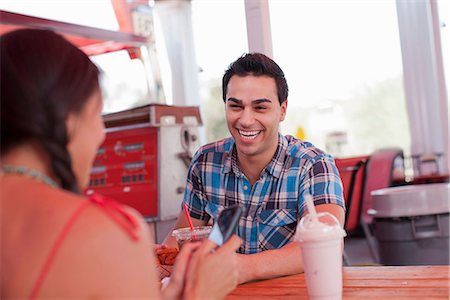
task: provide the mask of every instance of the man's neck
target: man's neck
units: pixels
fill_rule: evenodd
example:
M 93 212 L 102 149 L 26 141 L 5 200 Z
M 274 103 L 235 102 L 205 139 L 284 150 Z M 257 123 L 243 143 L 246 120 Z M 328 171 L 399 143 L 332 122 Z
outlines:
M 276 151 L 277 147 L 272 150 L 274 151 L 269 151 L 256 156 L 248 156 L 241 153 L 237 152 L 237 162 L 241 170 L 250 182 L 251 186 L 258 180 L 263 170 L 271 161 Z

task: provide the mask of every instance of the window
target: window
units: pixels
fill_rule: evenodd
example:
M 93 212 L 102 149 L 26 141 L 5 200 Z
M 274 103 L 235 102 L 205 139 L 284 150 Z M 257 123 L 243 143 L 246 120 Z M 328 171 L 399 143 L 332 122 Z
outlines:
M 60 1 L 38 0 L 31 1 L 23 0 L 2 0 L 0 3 L 0 9 L 16 13 L 22 14 L 59 21 L 111 30 L 118 30 L 119 28 L 110 0 L 82 1 Z
M 229 136 L 229 134 L 225 120 L 224 107 L 222 99 L 222 90 L 221 85 L 224 72 L 230 63 L 248 51 L 244 0 L 234 1 L 220 0 L 216 1 L 192 0 L 192 17 L 195 49 L 200 71 L 199 77 L 201 102 L 200 108 L 208 142 Z
M 282 133 L 295 135 L 299 131 L 304 131 L 306 140 L 336 156 L 366 155 L 379 148 L 397 146 L 409 151 L 409 132 L 403 88 L 401 52 L 396 13 L 395 0 L 383 1 L 340 1 L 305 0 L 301 1 L 270 1 L 271 22 L 274 57 L 283 69 L 289 84 L 290 92 L 287 118 L 282 124 Z
M 450 2 L 445 0 L 438 0 L 438 10 L 440 22 L 441 33 L 440 37 L 441 37 L 442 52 L 444 67 L 447 91 L 447 95 L 449 103 L 449 116 L 450 114 L 450 99 L 449 95 L 450 79 L 450 31 Z
M 131 59 L 126 50 L 93 56 L 91 56 L 92 61 L 98 65 L 103 72 L 101 79 L 101 83 L 104 100 L 104 106 L 103 113 L 107 113 L 119 111 L 150 103 L 149 94 L 149 83 L 148 78 L 152 77 L 151 70 L 146 69 L 142 61 L 138 59 Z M 16 13 L 58 21 L 116 31 L 119 29 L 118 23 L 110 0 L 82 1 L 14 1 L 6 0 L 0 2 L 0 9 Z M 146 49 L 141 49 L 141 53 L 145 53 Z
M 91 56 L 91 60 L 102 69 L 102 74 L 100 78 L 104 100 L 103 109 L 104 114 L 125 110 L 150 103 L 148 92 L 149 91 L 147 79 L 148 74 L 141 59 L 131 59 L 127 51 L 123 50 L 94 56 Z

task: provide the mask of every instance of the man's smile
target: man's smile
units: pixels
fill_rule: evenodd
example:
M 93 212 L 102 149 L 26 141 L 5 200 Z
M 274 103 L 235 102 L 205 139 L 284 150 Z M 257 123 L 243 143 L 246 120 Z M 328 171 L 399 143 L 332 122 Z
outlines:
M 262 131 L 260 130 L 242 130 L 238 129 L 238 131 L 240 135 L 243 139 L 250 140 L 252 140 L 256 138 Z

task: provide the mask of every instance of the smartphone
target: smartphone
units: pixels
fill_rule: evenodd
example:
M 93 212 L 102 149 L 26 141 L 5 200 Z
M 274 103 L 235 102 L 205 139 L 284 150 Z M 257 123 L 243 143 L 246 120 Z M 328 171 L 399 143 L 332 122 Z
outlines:
M 214 225 L 208 238 L 219 246 L 226 242 L 236 231 L 242 212 L 242 208 L 237 205 L 233 205 L 224 209 L 219 215 Z

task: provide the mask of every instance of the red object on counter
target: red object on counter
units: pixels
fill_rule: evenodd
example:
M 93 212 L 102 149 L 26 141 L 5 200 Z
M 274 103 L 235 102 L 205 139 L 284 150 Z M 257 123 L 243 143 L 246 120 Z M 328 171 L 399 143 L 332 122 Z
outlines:
M 157 142 L 158 128 L 149 126 L 143 127 L 135 127 L 124 130 L 120 130 L 107 132 L 107 136 L 104 143 L 99 149 L 91 172 L 90 187 L 87 192 L 88 195 L 93 192 L 107 196 L 136 209 L 145 217 L 156 217 L 158 213 L 158 155 Z
M 105 141 L 98 151 L 91 173 L 90 187 L 85 194 L 98 193 L 113 198 L 122 203 L 134 208 L 144 216 L 148 221 L 157 220 L 172 220 L 179 214 L 186 180 L 187 171 L 192 155 L 200 145 L 198 128 L 201 124 L 200 112 L 198 107 L 190 106 L 173 106 L 157 104 L 151 104 L 105 115 L 103 119 L 105 123 L 106 131 Z

